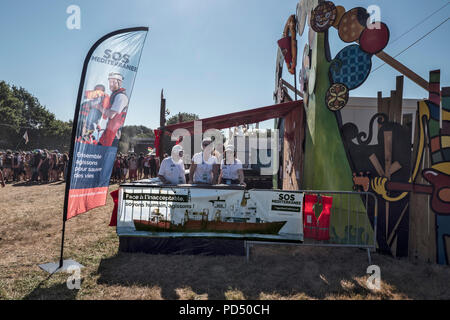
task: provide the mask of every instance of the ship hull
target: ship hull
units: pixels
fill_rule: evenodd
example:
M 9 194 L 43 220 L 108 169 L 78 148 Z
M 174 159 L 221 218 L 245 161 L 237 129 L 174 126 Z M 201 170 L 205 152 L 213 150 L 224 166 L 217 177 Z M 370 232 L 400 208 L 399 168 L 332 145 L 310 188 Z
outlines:
M 136 230 L 140 231 L 163 232 L 204 232 L 227 233 L 236 233 L 245 234 L 249 233 L 270 234 L 278 234 L 281 228 L 285 225 L 286 221 L 267 222 L 261 223 L 237 222 L 206 221 L 192 220 L 187 221 L 184 225 L 174 225 L 167 221 L 155 223 L 157 222 L 142 220 L 133 220 Z

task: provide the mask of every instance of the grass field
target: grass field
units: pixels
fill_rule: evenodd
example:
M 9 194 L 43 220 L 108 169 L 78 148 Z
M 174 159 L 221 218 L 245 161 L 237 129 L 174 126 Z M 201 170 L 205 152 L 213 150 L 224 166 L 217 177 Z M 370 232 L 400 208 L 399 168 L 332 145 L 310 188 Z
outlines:
M 195 256 L 132 254 L 118 251 L 118 239 L 114 228 L 108 226 L 113 205 L 109 196 L 105 207 L 98 208 L 70 220 L 66 223 L 65 259 L 75 259 L 86 267 L 81 271 L 81 290 L 68 290 L 66 282 L 70 274 L 58 273 L 51 276 L 39 268 L 37 264 L 58 261 L 61 237 L 64 183 L 28 186 L 9 184 L 0 191 L 0 299 L 235 299 L 450 299 L 450 267 L 415 262 L 372 253 L 372 262 L 381 268 L 381 291 L 371 291 L 366 286 L 368 264 L 366 252 L 359 249 L 280 246 L 257 246 L 253 248 L 250 261 L 241 256 Z M 111 191 L 119 187 L 113 184 Z

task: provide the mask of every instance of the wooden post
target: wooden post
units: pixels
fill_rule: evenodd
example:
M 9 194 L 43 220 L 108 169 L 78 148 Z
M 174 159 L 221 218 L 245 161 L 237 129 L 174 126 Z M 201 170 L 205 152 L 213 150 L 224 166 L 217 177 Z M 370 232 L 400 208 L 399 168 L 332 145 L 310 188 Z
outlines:
M 165 120 L 166 112 L 166 100 L 164 97 L 163 92 L 163 88 L 161 91 L 160 117 L 160 126 L 161 134 L 160 132 L 159 151 L 159 155 L 160 163 L 161 163 L 163 159 L 164 149 L 164 141 L 165 133 L 164 135 L 165 129 L 166 118 Z
M 410 207 L 409 228 L 408 255 L 412 260 L 416 259 L 427 262 L 436 262 L 436 253 L 435 218 L 435 214 L 431 209 L 429 204 L 430 196 L 426 194 L 415 193 L 414 190 L 410 195 Z M 416 120 L 414 136 L 414 143 L 411 161 L 414 161 L 418 152 L 420 130 L 419 123 L 419 113 L 417 110 L 416 115 Z M 420 172 L 422 169 L 430 167 L 430 159 L 428 142 L 425 138 L 424 152 Z M 423 177 L 421 173 L 419 173 L 413 183 L 422 184 L 429 184 Z M 411 168 L 415 167 L 413 162 Z
M 402 76 L 397 76 L 396 79 L 396 88 L 395 101 L 394 103 L 396 111 L 395 112 L 395 118 L 396 116 L 395 122 L 400 124 L 402 121 L 402 109 L 403 95 L 403 91 L 404 77 Z

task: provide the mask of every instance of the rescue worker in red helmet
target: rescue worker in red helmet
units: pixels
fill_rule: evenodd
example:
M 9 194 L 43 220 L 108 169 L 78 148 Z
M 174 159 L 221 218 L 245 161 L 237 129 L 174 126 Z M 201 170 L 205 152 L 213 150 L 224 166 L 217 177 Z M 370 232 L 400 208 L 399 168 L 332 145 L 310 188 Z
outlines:
M 105 130 L 101 136 L 99 140 L 99 145 L 106 146 L 112 146 L 120 128 L 121 128 L 124 123 L 128 107 L 128 98 L 122 85 L 124 79 L 122 75 L 116 72 L 111 72 L 108 77 L 109 83 L 109 87 L 112 93 L 110 96 L 110 106 L 108 109 L 104 109 L 103 114 L 108 120 Z M 113 145 L 118 145 L 118 138 L 115 144 Z

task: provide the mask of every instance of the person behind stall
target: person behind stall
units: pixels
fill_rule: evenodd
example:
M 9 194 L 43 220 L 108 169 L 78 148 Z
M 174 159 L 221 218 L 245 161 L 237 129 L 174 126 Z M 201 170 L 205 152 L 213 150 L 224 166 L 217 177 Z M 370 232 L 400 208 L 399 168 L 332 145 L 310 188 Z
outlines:
M 126 181 L 129 169 L 129 161 L 127 155 L 125 154 L 122 158 L 121 165 L 121 170 L 122 180 L 125 184 Z
M 157 176 L 156 171 L 157 173 L 157 165 L 156 158 L 154 153 L 151 153 L 150 155 L 149 164 L 150 176 L 151 178 L 155 178 Z
M 221 170 L 218 181 L 219 184 L 235 185 L 239 184 L 245 187 L 246 185 L 244 181 L 244 176 L 242 162 L 236 157 L 236 153 L 233 146 L 231 145 L 226 147 L 225 152 L 224 158 L 221 162 L 220 168 Z
M 212 139 L 206 138 L 202 142 L 202 152 L 197 153 L 193 156 L 191 165 L 189 173 L 189 183 L 200 184 L 215 184 L 217 181 L 219 165 L 216 157 L 211 155 L 212 149 L 208 146 L 212 143 Z
M 143 175 L 144 179 L 148 179 L 149 178 L 150 170 L 150 154 L 148 154 L 144 157 L 143 164 Z
M 137 178 L 137 173 L 138 161 L 134 153 L 132 153 L 129 159 L 129 176 L 130 182 L 133 181 L 135 181 Z
M 141 180 L 143 176 L 143 166 L 145 157 L 144 156 L 143 152 L 141 152 L 137 160 L 137 176 L 138 180 Z
M 162 183 L 167 184 L 184 184 L 186 183 L 184 167 L 183 158 L 182 160 L 183 154 L 183 148 L 179 145 L 175 145 L 172 149 L 170 157 L 165 157 L 161 163 L 159 171 L 158 176 Z

